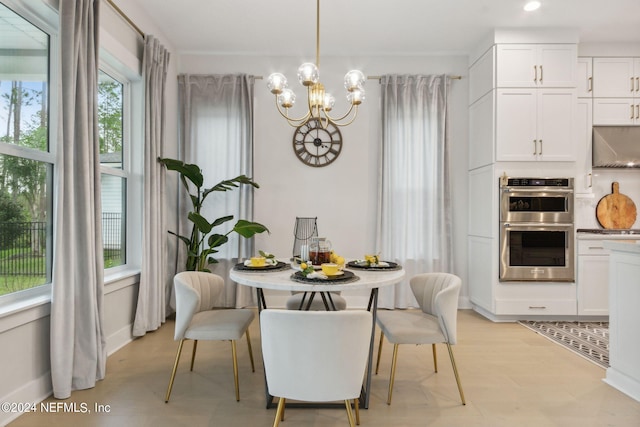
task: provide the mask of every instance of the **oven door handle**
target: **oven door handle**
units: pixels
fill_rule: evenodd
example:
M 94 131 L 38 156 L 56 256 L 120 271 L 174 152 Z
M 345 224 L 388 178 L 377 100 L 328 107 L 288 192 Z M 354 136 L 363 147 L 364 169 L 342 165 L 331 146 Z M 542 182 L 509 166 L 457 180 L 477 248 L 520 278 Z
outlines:
M 529 188 L 507 187 L 502 188 L 503 193 L 511 193 L 515 194 L 522 193 L 539 193 L 543 194 L 548 193 L 571 194 L 573 194 L 573 189 L 569 189 L 563 188 L 564 189 L 548 188 L 543 189 L 537 188 Z

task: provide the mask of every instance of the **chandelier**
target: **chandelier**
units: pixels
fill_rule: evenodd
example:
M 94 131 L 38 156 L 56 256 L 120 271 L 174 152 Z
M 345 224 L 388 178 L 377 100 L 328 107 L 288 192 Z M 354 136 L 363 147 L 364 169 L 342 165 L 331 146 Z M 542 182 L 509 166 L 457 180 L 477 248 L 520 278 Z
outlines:
M 335 97 L 325 91 L 324 85 L 319 81 L 319 69 L 320 23 L 320 0 L 317 0 L 316 53 L 316 63 L 303 63 L 298 69 L 298 81 L 307 88 L 307 98 L 308 110 L 305 115 L 297 118 L 291 117 L 289 109 L 295 104 L 296 95 L 288 86 L 286 77 L 280 73 L 273 73 L 268 78 L 267 86 L 275 96 L 277 110 L 287 121 L 292 127 L 298 127 L 312 120 L 316 120 L 325 128 L 331 123 L 337 126 L 345 126 L 351 124 L 357 116 L 358 106 L 364 101 L 365 93 L 363 86 L 365 82 L 365 75 L 360 70 L 351 70 L 345 75 L 344 84 L 347 91 L 346 97 L 350 105 L 346 113 L 340 116 L 333 116 L 329 113 L 334 109 Z

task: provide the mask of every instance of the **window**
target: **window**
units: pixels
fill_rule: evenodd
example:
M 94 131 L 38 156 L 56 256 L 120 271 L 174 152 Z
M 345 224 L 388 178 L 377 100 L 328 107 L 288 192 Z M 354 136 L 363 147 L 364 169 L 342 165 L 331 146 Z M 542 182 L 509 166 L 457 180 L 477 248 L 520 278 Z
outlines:
M 0 297 L 51 283 L 52 238 L 52 176 L 55 159 L 50 140 L 49 109 L 50 90 L 49 69 L 50 39 L 49 35 L 4 5 L 0 4 L 0 58 Z
M 127 181 L 129 168 L 123 155 L 124 151 L 128 148 L 124 137 L 124 119 L 125 85 L 102 70 L 99 74 L 98 91 L 98 118 L 100 149 L 102 212 L 102 225 L 103 247 L 105 269 L 120 266 L 126 264 L 126 213 Z

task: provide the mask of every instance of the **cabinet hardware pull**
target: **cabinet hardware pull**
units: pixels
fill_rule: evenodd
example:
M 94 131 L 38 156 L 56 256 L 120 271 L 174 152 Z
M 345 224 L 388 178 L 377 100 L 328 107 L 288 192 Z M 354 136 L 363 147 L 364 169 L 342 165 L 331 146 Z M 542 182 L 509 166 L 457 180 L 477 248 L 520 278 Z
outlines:
M 538 66 L 534 65 L 534 77 L 533 81 L 536 82 L 537 80 L 537 67 Z
M 597 249 L 601 250 L 604 249 L 604 248 L 600 246 L 596 247 L 591 246 L 587 248 L 590 249 Z
M 633 92 L 634 90 L 634 79 L 632 76 L 630 79 L 631 83 L 631 87 L 630 91 Z
M 545 309 L 548 307 L 544 306 L 529 306 L 529 309 Z
M 592 92 L 593 88 L 593 82 L 592 77 L 589 77 L 588 80 L 588 92 Z
M 589 173 L 588 176 L 588 182 L 589 180 L 588 188 L 592 188 L 593 184 L 593 178 L 592 173 Z
M 539 78 L 540 83 L 543 83 L 543 67 L 544 66 L 540 65 L 540 80 Z
M 534 156 L 537 155 L 537 142 L 534 138 L 533 142 L 534 148 L 533 154 Z
M 539 148 L 540 146 L 539 153 L 537 154 L 542 155 L 543 153 L 543 141 L 541 138 L 539 141 Z
M 635 89 L 637 93 L 640 89 L 640 77 L 637 77 L 635 78 L 636 82 L 636 89 Z
M 632 104 L 630 107 L 631 114 L 630 112 L 630 119 L 633 119 L 634 117 L 634 107 Z
M 639 119 L 640 119 L 640 104 L 636 104 L 636 117 L 634 118 Z

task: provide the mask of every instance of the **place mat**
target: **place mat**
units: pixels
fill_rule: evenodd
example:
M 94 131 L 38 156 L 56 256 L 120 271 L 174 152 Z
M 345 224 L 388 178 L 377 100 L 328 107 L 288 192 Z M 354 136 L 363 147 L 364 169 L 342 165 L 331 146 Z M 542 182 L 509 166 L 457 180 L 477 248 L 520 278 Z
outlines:
M 351 261 L 347 263 L 347 267 L 357 269 L 371 271 L 389 271 L 400 270 L 403 268 L 398 264 L 393 262 L 387 261 L 383 261 L 390 265 L 386 266 L 371 266 L 366 264 L 366 261 Z
M 331 276 L 326 279 L 318 278 L 308 278 L 298 271 L 290 276 L 291 280 L 302 283 L 313 284 L 342 284 L 354 282 L 359 280 L 359 277 L 350 271 L 343 271 L 344 274 L 336 276 Z
M 290 268 L 290 264 L 278 261 L 276 265 L 266 265 L 263 267 L 259 267 L 245 266 L 244 263 L 239 263 L 235 265 L 234 269 L 238 271 L 249 272 L 266 272 L 264 271 L 272 272 L 285 270 Z

